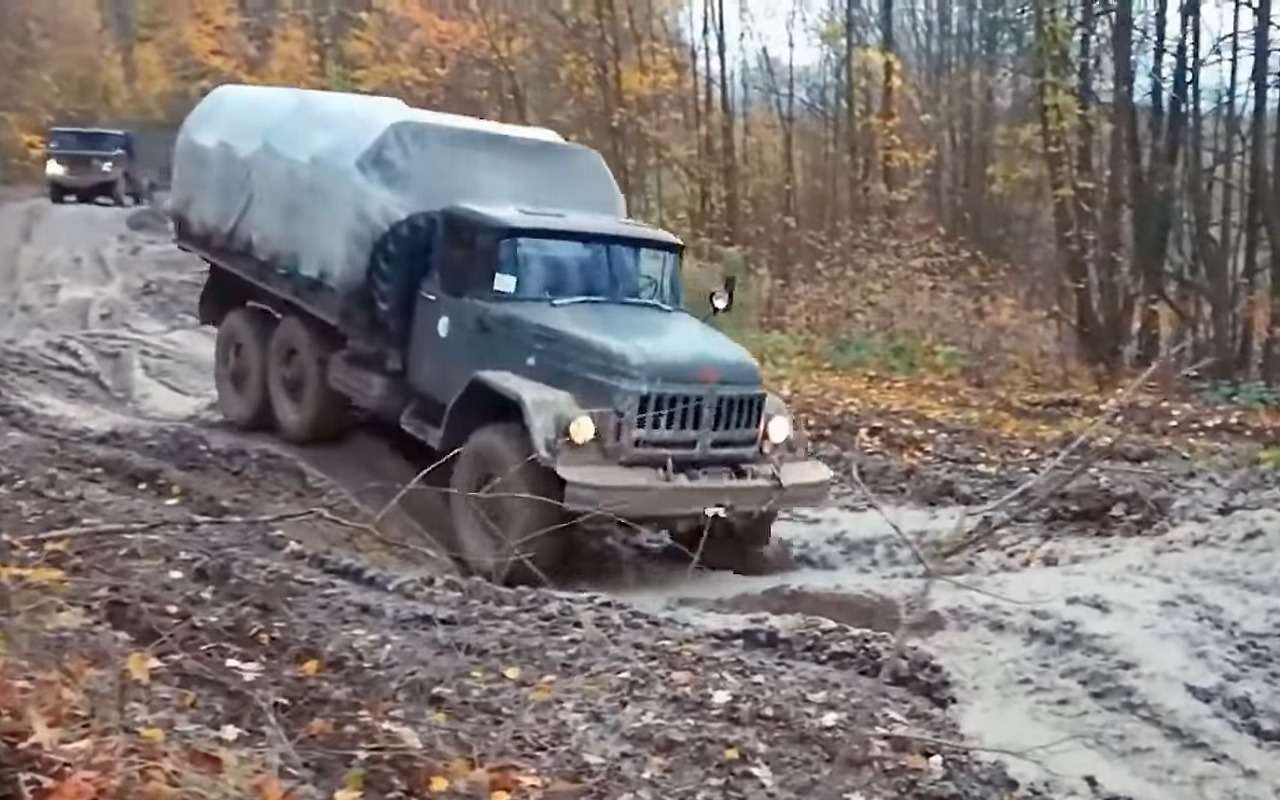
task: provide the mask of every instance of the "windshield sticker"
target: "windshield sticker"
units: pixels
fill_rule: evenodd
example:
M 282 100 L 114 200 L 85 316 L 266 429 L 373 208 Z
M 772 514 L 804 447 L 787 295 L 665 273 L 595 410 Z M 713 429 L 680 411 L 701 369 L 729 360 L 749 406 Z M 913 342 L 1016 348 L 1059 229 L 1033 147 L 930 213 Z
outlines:
M 517 276 L 504 273 L 495 273 L 492 287 L 495 292 L 506 294 L 510 294 L 514 293 L 517 287 Z

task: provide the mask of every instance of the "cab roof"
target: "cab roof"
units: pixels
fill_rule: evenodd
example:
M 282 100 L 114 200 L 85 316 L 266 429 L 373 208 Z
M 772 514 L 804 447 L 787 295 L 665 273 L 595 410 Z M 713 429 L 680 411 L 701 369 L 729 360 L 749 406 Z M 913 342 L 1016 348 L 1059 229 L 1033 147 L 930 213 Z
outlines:
M 638 221 L 598 214 L 550 208 L 526 208 L 511 206 L 498 206 L 459 204 L 450 206 L 444 210 L 446 214 L 457 216 L 486 227 L 516 232 L 597 236 L 647 242 L 667 248 L 683 248 L 683 243 L 679 238 L 664 230 Z
M 86 133 L 123 135 L 130 135 L 130 131 L 122 129 L 116 129 L 87 127 L 65 126 L 55 126 L 48 129 L 49 133 Z

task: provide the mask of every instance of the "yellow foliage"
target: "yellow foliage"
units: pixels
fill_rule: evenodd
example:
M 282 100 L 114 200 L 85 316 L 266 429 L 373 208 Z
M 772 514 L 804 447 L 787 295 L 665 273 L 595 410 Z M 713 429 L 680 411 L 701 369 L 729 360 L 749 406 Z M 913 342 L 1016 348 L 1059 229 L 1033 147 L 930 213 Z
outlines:
M 318 88 L 323 84 L 317 69 L 318 61 L 310 28 L 299 17 L 291 16 L 273 30 L 267 58 L 261 72 L 261 77 L 266 83 L 311 88 Z
M 440 16 L 425 0 L 376 0 L 371 10 L 361 14 L 359 23 L 342 44 L 342 52 L 350 63 L 352 82 L 356 89 L 398 96 L 413 104 L 430 104 L 438 99 L 444 82 L 460 53 L 478 47 L 479 31 L 474 23 Z

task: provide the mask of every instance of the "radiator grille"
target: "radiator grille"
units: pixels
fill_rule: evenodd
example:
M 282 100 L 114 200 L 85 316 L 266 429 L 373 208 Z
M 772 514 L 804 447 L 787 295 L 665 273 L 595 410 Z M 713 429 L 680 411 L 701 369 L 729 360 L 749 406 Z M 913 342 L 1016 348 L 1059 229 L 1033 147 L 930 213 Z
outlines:
M 642 448 L 695 449 L 703 442 L 709 447 L 740 447 L 754 442 L 763 416 L 765 400 L 763 393 L 742 393 L 709 395 L 652 392 L 639 395 L 632 424 L 634 446 Z

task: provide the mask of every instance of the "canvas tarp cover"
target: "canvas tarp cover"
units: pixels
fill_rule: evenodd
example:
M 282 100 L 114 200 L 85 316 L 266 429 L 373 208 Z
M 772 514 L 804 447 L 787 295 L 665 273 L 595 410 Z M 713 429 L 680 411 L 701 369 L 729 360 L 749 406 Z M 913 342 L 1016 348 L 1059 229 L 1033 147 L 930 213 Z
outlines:
M 226 85 L 212 91 L 191 111 L 179 130 L 174 152 L 173 185 L 167 209 L 185 234 L 203 239 L 220 248 L 248 254 L 281 270 L 317 279 L 345 294 L 361 288 L 374 244 L 391 226 L 413 214 L 463 204 L 551 209 L 625 217 L 625 203 L 604 160 L 592 149 L 569 143 L 547 129 L 510 125 L 416 109 L 395 98 L 273 87 Z

